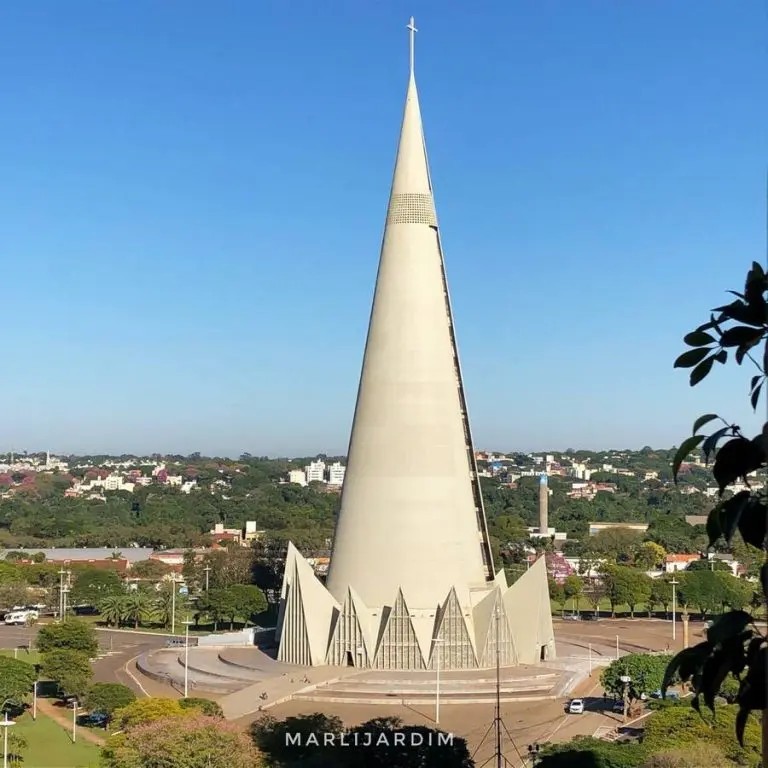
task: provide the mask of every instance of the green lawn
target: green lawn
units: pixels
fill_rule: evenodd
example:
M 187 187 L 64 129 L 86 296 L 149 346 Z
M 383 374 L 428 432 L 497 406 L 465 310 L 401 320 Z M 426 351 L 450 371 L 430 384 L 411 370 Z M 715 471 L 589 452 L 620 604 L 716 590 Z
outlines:
M 40 663 L 40 655 L 38 651 L 34 650 L 28 652 L 25 650 L 19 649 L 16 654 L 17 659 L 30 664 L 36 664 Z M 0 655 L 3 656 L 14 658 L 14 649 L 0 649 Z
M 13 730 L 26 738 L 28 746 L 23 752 L 23 765 L 27 768 L 97 768 L 99 763 L 100 748 L 91 742 L 80 739 L 73 744 L 71 740 L 71 734 L 50 718 L 40 714 L 35 722 L 28 712 L 16 720 Z

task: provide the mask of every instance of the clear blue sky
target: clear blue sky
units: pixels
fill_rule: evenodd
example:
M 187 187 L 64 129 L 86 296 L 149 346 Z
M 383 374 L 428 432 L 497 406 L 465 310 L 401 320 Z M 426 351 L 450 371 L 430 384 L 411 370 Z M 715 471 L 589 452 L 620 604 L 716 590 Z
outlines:
M 8 0 L 0 10 L 0 174 L 0 255 L 4 341 L 0 450 L 292 454 L 346 452 L 407 77 L 407 18 L 413 13 L 418 25 L 417 72 L 473 427 L 478 447 L 527 450 L 672 445 L 688 433 L 694 416 L 712 409 L 743 420 L 748 371 L 725 372 L 693 391 L 671 362 L 682 349 L 681 337 L 742 282 L 749 261 L 765 258 L 768 16 L 765 1 L 679 0 L 494 0 L 473 4 L 428 0 L 365 2 L 358 0 L 133 0 L 129 2 Z

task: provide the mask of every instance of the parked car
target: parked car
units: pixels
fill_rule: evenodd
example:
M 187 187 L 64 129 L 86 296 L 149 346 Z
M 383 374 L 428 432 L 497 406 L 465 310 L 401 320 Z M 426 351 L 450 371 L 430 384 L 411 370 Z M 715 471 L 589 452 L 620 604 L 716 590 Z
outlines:
M 109 715 L 107 713 L 98 711 L 78 716 L 77 723 L 82 726 L 89 727 L 95 727 L 106 728 L 109 723 L 110 719 Z
M 570 703 L 568 710 L 569 714 L 580 714 L 584 713 L 584 703 L 583 699 L 573 699 Z
M 172 648 L 177 647 L 185 647 L 185 639 L 182 637 L 171 637 L 166 642 L 166 647 Z

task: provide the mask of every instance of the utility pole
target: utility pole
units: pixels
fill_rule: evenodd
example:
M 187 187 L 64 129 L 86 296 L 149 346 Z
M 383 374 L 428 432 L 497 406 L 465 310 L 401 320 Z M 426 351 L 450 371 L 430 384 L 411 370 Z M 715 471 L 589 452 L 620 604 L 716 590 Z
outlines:
M 443 642 L 443 639 L 435 639 L 434 642 L 436 647 L 435 649 L 437 653 L 436 660 L 436 687 L 435 716 L 435 723 L 439 725 L 440 709 L 440 673 L 441 651 L 441 646 Z
M 175 635 L 175 612 L 176 590 L 176 577 L 175 572 L 172 576 L 172 607 L 171 614 L 172 612 L 171 621 L 171 633 Z
M 211 566 L 207 563 L 204 569 L 205 575 L 205 591 L 207 592 L 209 588 L 209 574 L 211 570 Z
M 4 719 L 0 722 L 0 726 L 4 727 L 3 744 L 3 768 L 8 768 L 8 727 L 15 725 L 15 721 L 9 720 L 7 711 L 4 711 Z
M 64 575 L 66 574 L 66 570 L 62 567 L 58 572 L 60 577 L 59 588 L 59 621 L 63 621 L 64 609 Z
M 680 583 L 675 580 L 673 575 L 673 578 L 670 582 L 672 589 L 672 640 L 675 641 L 676 639 L 676 586 Z

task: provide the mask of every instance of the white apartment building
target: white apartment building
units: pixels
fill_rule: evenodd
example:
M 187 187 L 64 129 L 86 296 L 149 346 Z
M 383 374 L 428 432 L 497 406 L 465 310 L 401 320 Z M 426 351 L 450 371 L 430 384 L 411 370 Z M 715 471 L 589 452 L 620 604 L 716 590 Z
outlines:
M 307 482 L 325 482 L 325 478 L 326 466 L 324 461 L 318 460 L 311 463 L 305 467 L 306 478 Z
M 305 471 L 298 469 L 288 471 L 288 482 L 292 484 L 297 484 L 303 486 L 307 486 L 307 479 Z
M 343 485 L 346 469 L 340 462 L 335 462 L 328 467 L 328 480 L 329 484 L 339 486 Z

